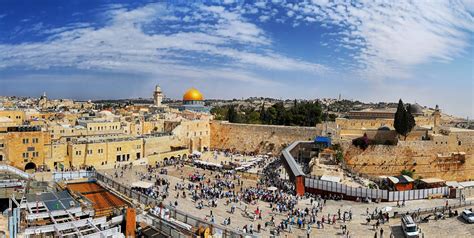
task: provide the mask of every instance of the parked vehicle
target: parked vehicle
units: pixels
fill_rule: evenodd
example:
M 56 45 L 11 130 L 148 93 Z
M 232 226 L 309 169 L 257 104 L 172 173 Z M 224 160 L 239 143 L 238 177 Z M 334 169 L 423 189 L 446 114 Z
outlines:
M 411 216 L 409 215 L 403 215 L 401 219 L 402 223 L 402 229 L 406 238 L 419 238 L 419 232 L 418 227 Z
M 473 212 L 470 210 L 464 210 L 461 215 L 464 220 L 468 223 L 474 223 L 474 212 Z

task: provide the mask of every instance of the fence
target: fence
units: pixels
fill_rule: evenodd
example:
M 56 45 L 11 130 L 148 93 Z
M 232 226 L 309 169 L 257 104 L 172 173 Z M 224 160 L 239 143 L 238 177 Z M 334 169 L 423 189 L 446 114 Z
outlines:
M 179 221 L 190 225 L 196 228 L 200 226 L 208 227 L 212 227 L 215 234 L 219 237 L 228 238 L 247 237 L 251 237 L 240 232 L 229 229 L 217 224 L 212 224 L 199 218 L 178 210 L 173 207 L 163 204 L 170 212 L 170 217 L 171 217 Z M 115 181 L 107 176 L 97 172 L 96 175 L 96 179 L 102 182 L 124 195 L 131 198 L 135 199 L 141 203 L 147 205 L 153 206 L 158 205 L 161 201 L 155 198 L 153 198 L 132 190 L 131 188 L 120 183 Z M 153 226 L 157 228 L 162 230 L 167 236 L 172 237 L 182 237 L 177 235 L 180 231 L 175 227 L 169 223 L 157 217 L 153 220 Z
M 446 206 L 440 206 L 436 207 L 428 208 L 412 210 L 404 211 L 394 214 L 394 217 L 401 217 L 401 215 L 406 214 L 411 214 L 415 213 L 420 214 L 428 214 L 436 212 L 444 211 L 446 210 Z M 450 204 L 448 207 L 452 208 L 450 209 L 455 209 L 463 207 L 472 206 L 474 205 L 474 201 L 465 201 L 457 203 L 453 204 Z
M 95 177 L 95 173 L 94 171 L 90 171 L 81 170 L 77 171 L 73 171 L 57 172 L 53 172 L 53 177 L 54 181 L 67 180 L 79 179 L 86 178 L 90 178 Z
M 0 164 L 0 171 L 6 171 L 12 173 L 17 174 L 17 175 L 27 179 L 31 178 L 31 175 L 21 170 L 11 166 L 4 164 Z
M 98 172 L 96 172 L 96 177 L 97 181 L 100 181 L 104 183 L 118 192 L 126 196 L 127 197 L 137 200 L 139 203 L 152 206 L 158 205 L 160 201 L 155 198 L 150 197 L 136 191 L 134 191 L 129 187 L 122 184 Z
M 305 189 L 309 192 L 318 191 L 322 191 L 327 193 L 338 194 L 343 194 L 347 198 L 360 198 L 379 199 L 383 201 L 403 201 L 423 199 L 427 198 L 431 195 L 435 195 L 449 196 L 449 187 L 444 187 L 428 189 L 423 189 L 403 191 L 392 191 L 375 189 L 359 188 L 349 186 L 336 182 L 319 180 L 314 177 L 307 176 L 305 179 Z

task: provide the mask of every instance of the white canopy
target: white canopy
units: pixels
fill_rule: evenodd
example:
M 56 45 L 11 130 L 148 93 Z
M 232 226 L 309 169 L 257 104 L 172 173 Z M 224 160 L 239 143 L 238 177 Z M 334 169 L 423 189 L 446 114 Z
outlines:
M 321 180 L 335 182 L 340 182 L 341 180 L 341 178 L 336 176 L 323 175 L 322 177 L 321 175 Z
M 153 183 L 149 182 L 142 181 L 139 181 L 132 183 L 132 187 L 138 187 L 147 189 L 152 187 L 153 185 Z
M 194 162 L 200 164 L 209 166 L 220 167 L 218 168 L 224 167 L 220 164 L 215 163 L 199 160 L 194 160 Z

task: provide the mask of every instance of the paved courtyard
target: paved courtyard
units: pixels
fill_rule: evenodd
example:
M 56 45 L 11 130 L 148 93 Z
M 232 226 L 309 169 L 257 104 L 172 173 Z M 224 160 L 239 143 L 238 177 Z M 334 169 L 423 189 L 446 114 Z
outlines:
M 224 219 L 231 218 L 231 228 L 242 231 L 243 227 L 252 224 L 255 231 L 259 223 L 262 227 L 262 232 L 253 234 L 263 237 L 269 237 L 272 226 L 265 228 L 264 224 L 273 216 L 277 225 L 283 219 L 287 219 L 287 213 L 272 212 L 269 203 L 261 201 L 251 204 L 240 202 L 236 204 L 236 213 L 229 213 L 231 205 L 225 205 L 225 199 L 219 199 L 216 207 L 210 209 L 205 202 L 203 210 L 196 208 L 196 204 L 190 196 L 176 198 L 176 194 L 183 191 L 175 191 L 175 184 L 182 183 L 187 184 L 191 182 L 187 179 L 189 175 L 195 173 L 206 174 L 206 179 L 213 180 L 217 172 L 186 166 L 182 168 L 171 166 L 166 167 L 169 175 L 158 175 L 159 178 L 166 179 L 170 182 L 169 195 L 164 201 L 165 204 L 173 204 L 177 201 L 177 209 L 209 221 L 211 209 L 215 219 L 215 223 L 223 224 Z M 376 208 L 381 209 L 387 206 L 393 207 L 390 216 L 395 212 L 402 213 L 413 210 L 445 205 L 447 199 L 437 199 L 435 200 L 428 200 L 408 201 L 405 207 L 400 208 L 396 207 L 396 203 L 362 203 L 347 201 L 338 201 L 328 200 L 322 211 L 318 213 L 317 220 L 321 220 L 322 214 L 326 217 L 330 214 L 331 219 L 339 210 L 342 212 L 351 210 L 353 220 L 344 222 L 340 220 L 330 225 L 326 223 L 323 229 L 317 229 L 317 225 L 312 225 L 310 237 L 346 237 L 342 235 L 341 225 L 346 224 L 350 237 L 375 237 L 374 220 L 367 226 L 366 221 L 366 213 L 367 207 L 371 213 Z M 431 220 L 427 223 L 418 224 L 426 237 L 474 237 L 474 224 L 467 224 L 455 217 L 437 221 Z M 124 171 L 123 176 L 115 179 L 125 184 L 130 185 L 134 182 L 141 180 L 140 174 L 147 174 L 146 166 L 135 166 Z M 387 223 L 380 225 L 384 232 L 384 237 L 390 237 L 391 232 L 396 237 L 402 237 L 400 231 L 400 218 L 393 218 Z M 280 237 L 295 237 L 302 236 L 306 237 L 307 229 L 299 229 L 294 225 L 291 233 L 284 231 L 280 232 Z M 247 217 L 244 212 L 245 208 L 252 212 L 259 208 L 262 212 L 262 220 Z M 242 178 L 243 188 L 256 187 L 257 181 Z M 299 200 L 295 208 L 311 208 L 309 199 Z M 103 170 L 110 176 L 114 175 L 115 170 Z M 450 199 L 448 204 L 454 204 L 460 201 Z M 234 191 L 240 191 L 240 186 L 236 186 Z M 463 209 L 457 209 L 460 213 Z M 377 237 L 381 237 L 379 231 Z

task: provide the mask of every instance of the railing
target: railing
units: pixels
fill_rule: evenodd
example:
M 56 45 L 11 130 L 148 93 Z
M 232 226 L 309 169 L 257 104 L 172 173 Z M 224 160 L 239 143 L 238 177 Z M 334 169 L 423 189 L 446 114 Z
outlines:
M 7 172 L 13 173 L 27 179 L 31 178 L 31 175 L 21 170 L 11 166 L 3 164 L 0 164 L 0 171 L 9 171 Z
M 173 207 L 164 204 L 162 205 L 170 211 L 170 217 L 171 217 L 179 221 L 190 225 L 196 228 L 200 226 L 211 227 L 213 228 L 214 233 L 218 234 L 218 237 L 228 238 L 247 237 L 253 237 L 242 233 L 225 227 L 217 224 L 213 224 L 206 221 L 202 219 L 176 209 Z M 99 172 L 96 172 L 96 179 L 114 189 L 118 192 L 128 197 L 135 199 L 141 203 L 150 206 L 154 206 L 158 205 L 162 201 L 155 198 L 150 197 L 141 193 L 134 191 L 129 187 L 122 184 L 103 174 Z M 167 236 L 172 237 L 181 237 L 176 235 L 181 232 L 176 228 L 171 225 L 170 222 L 166 221 L 155 216 L 156 219 L 153 219 L 153 226 L 165 232 Z
M 444 211 L 448 210 L 449 206 L 452 209 L 460 208 L 463 207 L 474 206 L 474 201 L 465 201 L 461 202 L 452 204 L 448 204 L 448 208 L 445 206 L 439 206 L 435 207 L 427 208 L 412 210 L 401 211 L 395 214 L 394 213 L 394 217 L 400 217 L 404 214 L 411 214 L 415 213 L 420 214 L 429 214 L 431 213 Z
M 54 181 L 67 180 L 79 179 L 84 178 L 91 178 L 95 177 L 95 171 L 92 171 L 80 170 L 78 171 L 71 171 L 57 172 L 53 172 L 53 177 Z

